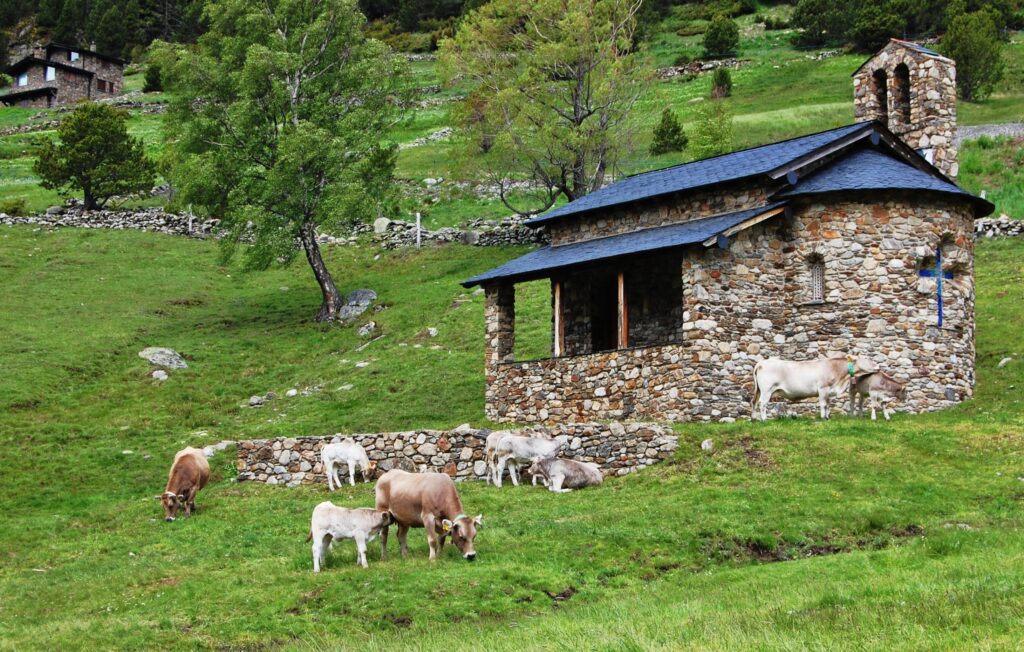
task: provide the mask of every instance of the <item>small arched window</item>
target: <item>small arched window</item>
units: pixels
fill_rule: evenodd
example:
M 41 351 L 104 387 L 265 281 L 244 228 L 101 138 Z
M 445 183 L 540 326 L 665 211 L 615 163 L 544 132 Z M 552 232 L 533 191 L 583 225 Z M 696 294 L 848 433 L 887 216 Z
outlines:
M 825 269 L 824 260 L 819 256 L 813 256 L 808 259 L 809 273 L 809 300 L 812 302 L 823 302 L 825 297 L 825 288 L 824 275 Z
M 897 116 L 901 119 L 904 124 L 909 124 L 911 116 L 910 87 L 910 75 L 908 65 L 901 63 L 894 69 L 894 109 Z
M 887 74 L 883 69 L 874 70 L 872 77 L 872 90 L 874 94 L 876 102 L 877 117 L 883 122 L 888 123 L 888 103 Z

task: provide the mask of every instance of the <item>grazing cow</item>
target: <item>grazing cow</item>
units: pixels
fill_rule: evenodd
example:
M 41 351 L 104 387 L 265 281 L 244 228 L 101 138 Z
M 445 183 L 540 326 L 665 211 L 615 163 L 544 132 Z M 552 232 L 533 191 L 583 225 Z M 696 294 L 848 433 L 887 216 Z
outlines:
M 165 521 L 174 521 L 179 509 L 183 509 L 187 517 L 195 510 L 195 499 L 197 492 L 206 485 L 210 476 L 210 466 L 202 450 L 187 446 L 176 454 L 168 476 L 168 480 L 164 494 L 154 497 L 161 501 L 165 514 Z
M 340 539 L 354 539 L 357 550 L 357 563 L 364 568 L 368 567 L 366 556 L 366 544 L 378 536 L 391 523 L 389 512 L 368 508 L 349 509 L 336 506 L 328 500 L 317 505 L 312 512 L 310 534 L 306 542 L 312 540 L 313 569 L 317 574 L 325 560 L 326 549 L 333 546 L 333 541 Z
M 329 488 L 332 492 L 341 485 L 336 465 L 343 463 L 347 464 L 350 486 L 355 486 L 355 475 L 356 465 L 360 467 L 364 482 L 368 482 L 375 473 L 377 462 L 369 460 L 366 451 L 350 437 L 339 442 L 325 445 L 321 451 L 321 458 L 328 481 Z
M 463 506 L 454 482 L 446 473 L 409 473 L 396 468 L 385 473 L 376 484 L 376 509 L 390 512 L 392 521 L 398 526 L 398 538 L 403 558 L 408 554 L 407 535 L 409 528 L 425 528 L 432 562 L 442 552 L 446 537 L 451 536 L 454 544 L 466 560 L 473 561 L 476 557 L 474 542 L 478 527 L 482 526 L 482 515 L 471 518 L 463 514 Z M 382 559 L 386 558 L 388 530 L 386 526 L 381 533 Z
M 534 458 L 529 473 L 536 475 L 540 475 L 546 479 L 548 488 L 553 492 L 566 493 L 574 489 L 600 485 L 603 481 L 603 475 L 598 464 L 581 462 L 572 459 L 556 458 Z
M 501 440 L 507 436 L 515 436 L 511 431 L 504 430 L 500 431 L 493 431 L 486 437 L 484 456 L 487 466 L 487 474 L 484 480 L 489 483 L 493 483 L 496 476 L 497 468 L 497 458 L 496 453 L 497 447 Z M 528 436 L 533 438 L 550 439 L 549 435 L 539 432 L 532 432 L 528 435 L 520 435 L 523 436 Z M 535 477 L 532 484 L 536 484 Z
M 884 372 L 879 371 L 861 376 L 851 383 L 850 390 L 850 415 L 862 416 L 863 412 L 864 397 L 867 396 L 871 410 L 871 419 L 876 421 L 876 408 L 881 405 L 884 418 L 889 421 L 890 417 L 888 403 L 897 400 L 901 401 L 905 400 L 905 386 Z M 854 408 L 855 397 L 857 401 L 856 412 Z
M 514 435 L 510 435 L 503 438 L 498 442 L 495 452 L 497 463 L 494 478 L 494 484 L 498 487 L 502 487 L 502 478 L 506 464 L 509 464 L 509 474 L 514 486 L 518 486 L 518 464 L 530 464 L 534 458 L 550 458 L 556 456 L 567 439 L 566 435 L 561 435 L 553 439 Z M 532 484 L 536 484 L 536 475 Z
M 821 419 L 829 419 L 828 398 L 830 394 L 845 394 L 851 380 L 878 370 L 874 363 L 864 358 L 848 359 L 822 359 L 810 361 L 789 361 L 776 358 L 768 358 L 757 363 L 754 369 L 754 390 L 751 402 L 752 420 L 756 419 L 758 403 L 760 407 L 760 420 L 767 420 L 767 405 L 775 393 L 781 393 L 783 397 L 791 401 L 797 401 L 817 396 Z

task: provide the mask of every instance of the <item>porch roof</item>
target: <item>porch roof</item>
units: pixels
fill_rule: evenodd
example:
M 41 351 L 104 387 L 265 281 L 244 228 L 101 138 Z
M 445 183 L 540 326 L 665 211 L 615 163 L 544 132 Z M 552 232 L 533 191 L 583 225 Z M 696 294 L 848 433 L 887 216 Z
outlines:
M 756 208 L 698 219 L 676 224 L 594 239 L 566 245 L 544 247 L 462 282 L 463 287 L 470 287 L 492 281 L 502 280 L 515 282 L 547 277 L 556 270 L 627 256 L 664 250 L 708 241 L 755 218 L 771 213 L 785 206 L 785 202 L 780 201 Z

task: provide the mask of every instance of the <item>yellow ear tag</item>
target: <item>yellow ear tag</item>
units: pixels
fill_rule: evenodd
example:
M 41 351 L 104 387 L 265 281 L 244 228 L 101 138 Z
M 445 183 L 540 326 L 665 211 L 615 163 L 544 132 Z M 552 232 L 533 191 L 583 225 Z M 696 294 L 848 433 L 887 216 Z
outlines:
M 442 523 L 442 528 L 444 532 L 446 532 L 450 531 L 451 528 L 449 524 L 447 523 Z

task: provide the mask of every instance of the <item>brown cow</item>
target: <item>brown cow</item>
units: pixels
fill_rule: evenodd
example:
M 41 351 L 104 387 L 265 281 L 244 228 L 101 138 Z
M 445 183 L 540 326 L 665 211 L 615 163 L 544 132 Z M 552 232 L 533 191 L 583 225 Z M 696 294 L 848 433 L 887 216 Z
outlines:
M 905 386 L 884 372 L 879 371 L 874 373 L 862 376 L 852 383 L 850 389 L 850 415 L 862 416 L 865 395 L 868 399 L 871 410 L 871 419 L 876 421 L 876 408 L 881 406 L 884 418 L 889 421 L 890 417 L 888 402 L 905 401 Z M 855 407 L 855 399 L 857 399 L 856 410 Z
M 164 494 L 154 497 L 161 501 L 165 514 L 165 521 L 174 521 L 179 509 L 184 509 L 186 515 L 190 516 L 195 509 L 195 499 L 197 492 L 206 485 L 210 476 L 210 469 L 207 459 L 201 450 L 191 447 L 187 447 L 177 453 L 169 473 L 167 485 Z
M 476 557 L 474 542 L 478 527 L 482 525 L 482 515 L 471 519 L 463 513 L 463 506 L 454 482 L 446 473 L 409 473 L 396 468 L 384 474 L 376 484 L 376 510 L 389 511 L 398 527 L 398 537 L 403 558 L 408 554 L 407 535 L 409 528 L 425 528 L 430 551 L 429 558 L 433 561 L 443 550 L 445 537 L 451 536 L 454 544 L 468 561 L 473 561 Z M 386 526 L 381 533 L 382 560 L 386 558 L 388 531 Z

